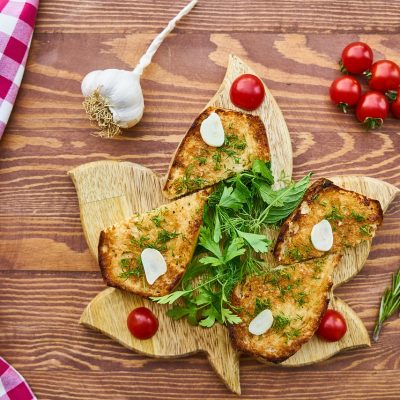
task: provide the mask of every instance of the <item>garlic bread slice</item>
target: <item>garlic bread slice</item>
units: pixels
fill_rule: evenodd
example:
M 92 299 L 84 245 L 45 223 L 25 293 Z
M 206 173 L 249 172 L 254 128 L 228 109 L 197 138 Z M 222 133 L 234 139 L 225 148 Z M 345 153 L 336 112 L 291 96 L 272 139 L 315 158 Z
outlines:
M 170 199 L 178 198 L 186 194 L 212 185 L 245 170 L 250 169 L 253 161 L 257 159 L 265 161 L 270 160 L 268 141 L 264 124 L 258 116 L 221 108 L 209 107 L 198 116 L 179 145 L 171 163 L 163 191 L 165 196 Z M 202 122 L 212 114 L 220 118 L 225 135 L 225 140 L 223 145 L 219 147 L 210 146 L 203 140 L 201 132 Z
M 313 336 L 328 305 L 328 296 L 332 283 L 332 272 L 342 256 L 338 254 L 332 254 L 324 257 L 286 266 L 279 267 L 272 269 L 264 275 L 247 277 L 244 282 L 236 286 L 231 297 L 232 305 L 240 310 L 238 314 L 242 320 L 240 324 L 230 326 L 230 332 L 233 344 L 238 350 L 263 359 L 270 362 L 278 363 L 284 361 L 296 352 Z M 251 322 L 265 310 L 270 310 L 273 318 L 272 326 L 263 334 L 251 334 Z
M 363 241 L 371 239 L 375 234 L 377 227 L 382 223 L 383 213 L 379 201 L 368 198 L 358 193 L 340 188 L 327 179 L 322 178 L 313 183 L 305 194 L 303 200 L 282 225 L 274 250 L 275 256 L 279 264 L 289 264 L 323 256 L 328 253 L 341 253 L 345 247 L 353 247 Z M 314 226 L 325 220 L 331 225 L 333 236 L 333 246 L 327 251 L 321 251 L 314 247 L 311 235 Z
M 98 251 L 99 266 L 105 282 L 109 286 L 117 287 L 144 297 L 157 296 L 162 296 L 171 292 L 179 282 L 185 271 L 191 259 L 196 246 L 200 227 L 202 223 L 203 209 L 211 189 L 205 189 L 145 213 L 133 215 L 129 220 L 114 225 L 103 230 L 100 235 Z M 154 249 L 158 251 L 155 257 L 150 257 L 149 264 L 160 258 L 159 251 L 167 264 L 167 271 L 150 284 L 154 280 L 146 276 L 142 253 L 146 249 Z

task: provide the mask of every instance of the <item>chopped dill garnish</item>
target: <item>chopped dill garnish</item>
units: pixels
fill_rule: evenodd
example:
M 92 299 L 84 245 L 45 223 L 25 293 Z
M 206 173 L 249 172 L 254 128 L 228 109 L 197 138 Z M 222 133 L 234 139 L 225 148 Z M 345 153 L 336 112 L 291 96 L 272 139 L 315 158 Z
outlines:
M 159 244 L 164 244 L 180 235 L 178 234 L 180 233 L 172 232 L 168 232 L 167 230 L 163 229 L 158 233 L 157 242 Z
M 231 134 L 230 135 L 226 135 L 225 140 L 223 146 L 216 148 L 215 152 L 212 156 L 214 163 L 214 170 L 218 171 L 222 169 L 222 162 L 226 159 L 233 158 L 236 164 L 240 162 L 239 152 L 245 149 L 247 145 L 245 139 L 239 139 L 238 135 Z
M 271 309 L 271 304 L 269 299 L 262 299 L 256 298 L 255 304 L 254 315 L 255 316 L 266 309 Z
M 275 331 L 282 331 L 289 325 L 291 321 L 289 318 L 282 314 L 281 314 L 274 316 L 274 319 L 272 327 Z
M 354 211 L 353 212 L 352 210 L 351 215 L 353 218 L 354 219 L 358 222 L 363 222 L 365 219 L 366 218 L 362 215 Z
M 136 239 L 132 237 L 130 240 L 132 245 L 139 246 L 137 247 L 143 248 L 141 247 L 146 247 L 150 239 L 148 236 L 142 235 L 144 236 L 140 236 L 139 239 Z
M 307 294 L 303 291 L 302 291 L 293 295 L 293 297 L 295 301 L 298 305 L 302 307 L 307 301 Z
M 118 276 L 125 281 L 126 280 L 131 277 L 140 277 L 143 273 L 143 267 L 140 256 L 137 260 L 137 265 L 135 268 L 131 268 L 132 260 L 131 258 L 123 258 L 119 261 L 119 265 L 122 271 Z
M 302 261 L 303 257 L 301 253 L 298 248 L 294 248 L 294 249 L 287 250 L 285 253 L 286 256 L 292 258 L 297 261 L 299 262 Z
M 320 273 L 321 275 L 323 265 L 323 261 L 319 259 L 317 259 L 314 261 L 313 272 L 312 278 L 315 279 L 319 279 L 321 278 Z
M 195 166 L 194 164 L 190 164 L 184 171 L 184 176 L 176 179 L 173 184 L 177 193 L 181 193 L 185 191 L 193 191 L 203 186 L 207 183 L 207 180 L 202 178 L 198 176 L 193 176 L 193 170 Z
M 158 232 L 157 240 L 151 242 L 149 236 L 142 236 L 137 239 L 131 237 L 131 244 L 140 248 L 140 249 L 147 248 L 153 248 L 161 252 L 168 250 L 166 244 L 171 240 L 175 238 L 180 235 L 180 233 L 174 232 L 170 232 L 165 229 L 163 229 Z
M 361 234 L 365 236 L 371 236 L 371 232 L 372 228 L 370 225 L 366 224 L 361 226 L 360 225 L 359 231 L 360 229 Z
M 156 227 L 161 227 L 161 224 L 165 221 L 164 217 L 160 214 L 158 215 L 157 215 L 151 218 L 152 221 Z
M 294 328 L 289 331 L 285 332 L 284 331 L 284 336 L 285 336 L 287 341 L 293 340 L 295 338 L 300 336 L 301 334 L 301 330 L 298 328 Z
M 326 215 L 325 219 L 330 220 L 335 221 L 333 220 L 339 221 L 343 220 L 344 216 L 341 214 L 340 213 L 336 206 L 332 206 L 332 210 L 331 210 L 330 214 Z
M 207 157 L 201 156 L 193 158 L 197 161 L 199 166 L 205 165 L 207 161 Z

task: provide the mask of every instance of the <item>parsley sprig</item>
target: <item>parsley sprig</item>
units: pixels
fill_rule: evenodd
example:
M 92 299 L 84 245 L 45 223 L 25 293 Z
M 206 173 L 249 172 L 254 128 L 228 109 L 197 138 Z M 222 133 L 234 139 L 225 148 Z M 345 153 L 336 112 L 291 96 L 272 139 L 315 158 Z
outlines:
M 280 224 L 294 209 L 301 201 L 310 179 L 310 173 L 298 182 L 287 182 L 287 186 L 278 190 L 273 190 L 274 179 L 269 164 L 259 160 L 253 162 L 252 169 L 239 174 L 219 184 L 208 200 L 203 213 L 203 222 L 195 255 L 187 270 L 178 290 L 165 296 L 151 299 L 161 304 L 175 304 L 167 313 L 173 320 L 186 317 L 189 323 L 207 327 L 213 326 L 215 322 L 228 325 L 240 323 L 241 319 L 235 312 L 239 311 L 231 304 L 230 299 L 234 287 L 248 275 L 261 274 L 266 270 L 266 265 L 260 254 L 268 252 L 271 242 L 263 232 L 264 227 Z
M 386 289 L 381 299 L 380 307 L 378 317 L 375 326 L 373 334 L 373 340 L 378 342 L 379 335 L 384 324 L 386 320 L 392 316 L 396 312 L 400 309 L 400 267 L 396 274 L 392 276 L 392 283 L 391 287 Z

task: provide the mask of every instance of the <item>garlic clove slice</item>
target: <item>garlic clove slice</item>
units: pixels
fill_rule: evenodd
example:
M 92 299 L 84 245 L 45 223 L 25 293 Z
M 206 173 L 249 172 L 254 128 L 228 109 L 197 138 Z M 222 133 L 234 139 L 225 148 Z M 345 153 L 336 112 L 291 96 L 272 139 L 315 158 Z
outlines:
M 141 259 L 143 266 L 147 282 L 151 285 L 161 276 L 167 272 L 167 265 L 165 260 L 162 254 L 157 250 L 153 248 L 145 248 L 141 254 Z
M 322 251 L 328 251 L 332 248 L 333 244 L 333 233 L 332 228 L 328 220 L 324 219 L 313 226 L 311 233 L 311 241 L 315 249 Z
M 248 329 L 251 334 L 256 335 L 261 335 L 268 331 L 271 327 L 273 323 L 273 316 L 271 310 L 267 309 L 266 309 L 262 311 L 250 322 Z
M 221 147 L 224 143 L 225 139 L 225 135 L 223 126 L 220 118 L 218 114 L 213 111 L 207 118 L 202 121 L 200 128 L 200 133 L 203 140 L 207 145 L 214 147 Z

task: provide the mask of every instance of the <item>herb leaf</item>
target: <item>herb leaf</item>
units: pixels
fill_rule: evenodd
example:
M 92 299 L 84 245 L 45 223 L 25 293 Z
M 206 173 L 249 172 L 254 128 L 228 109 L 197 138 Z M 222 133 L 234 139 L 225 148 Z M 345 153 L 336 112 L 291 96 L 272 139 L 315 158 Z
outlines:
M 237 257 L 245 253 L 246 251 L 244 247 L 244 243 L 242 238 L 236 238 L 231 241 L 231 242 L 227 248 L 224 253 L 224 262 L 227 263 Z
M 252 168 L 252 173 L 257 174 L 261 175 L 271 186 L 274 182 L 274 179 L 271 171 L 262 160 L 255 160 L 253 163 Z
M 199 244 L 204 248 L 209 251 L 219 259 L 222 260 L 223 258 L 221 250 L 218 243 L 217 243 L 211 238 L 209 230 L 203 227 L 202 227 L 200 231 L 200 235 Z
M 379 335 L 384 324 L 387 319 L 391 317 L 394 313 L 400 310 L 400 267 L 396 274 L 392 276 L 392 283 L 391 287 L 386 289 L 381 299 L 380 307 L 378 317 L 374 329 L 373 335 L 373 339 L 375 342 L 378 341 Z
M 270 164 L 260 160 L 255 160 L 251 170 L 242 172 L 218 184 L 205 205 L 203 213 L 203 221 L 195 254 L 182 280 L 178 291 L 162 297 L 151 299 L 161 304 L 172 304 L 179 301 L 168 313 L 173 319 L 186 318 L 189 323 L 211 328 L 217 322 L 225 325 L 240 323 L 242 319 L 236 314 L 237 310 L 231 302 L 231 295 L 236 285 L 249 275 L 267 273 L 266 262 L 259 254 L 268 252 L 271 242 L 261 231 L 269 225 L 275 225 L 285 219 L 301 201 L 310 179 L 310 174 L 297 182 L 283 181 L 288 186 L 279 190 L 273 190 L 271 186 L 274 182 Z M 220 168 L 227 157 L 236 157 L 235 152 L 247 144 L 232 137 L 228 138 L 229 147 L 215 153 L 214 167 Z M 286 333 L 285 328 L 292 322 L 282 315 L 277 317 L 274 329 L 281 329 L 282 334 Z M 274 272 L 270 277 L 278 282 L 285 277 L 283 272 Z M 295 300 L 301 303 L 305 303 L 305 294 L 297 293 Z M 269 308 L 268 299 L 255 306 Z M 282 288 L 282 297 L 289 291 L 289 284 Z M 288 332 L 288 336 L 295 336 L 296 332 Z M 186 178 L 192 177 L 190 168 Z
M 189 291 L 191 290 L 179 290 L 181 291 L 176 291 L 164 296 L 160 297 L 150 297 L 150 299 L 158 303 L 159 304 L 172 304 L 180 298 L 185 295 L 191 292 Z
M 271 242 L 265 235 L 252 233 L 244 232 L 237 230 L 238 235 L 242 238 L 246 240 L 246 241 L 254 250 L 254 251 L 263 253 L 267 252 Z
M 224 208 L 228 208 L 235 211 L 239 210 L 242 206 L 243 201 L 240 198 L 239 200 L 240 194 L 237 193 L 239 192 L 233 193 L 233 187 L 224 187 L 223 192 L 222 194 L 218 205 Z
M 268 206 L 260 216 L 258 220 L 268 224 L 275 224 L 288 217 L 301 201 L 310 181 L 311 173 L 309 173 L 299 181 L 290 185 L 287 187 L 279 190 L 274 200 Z

